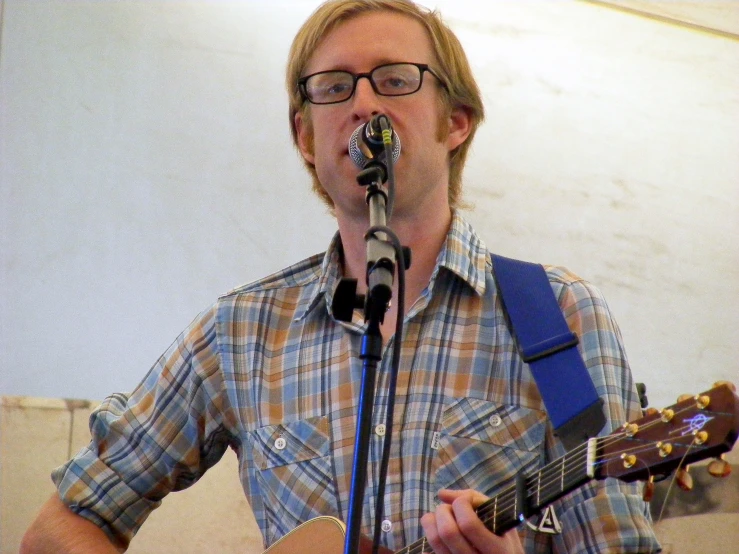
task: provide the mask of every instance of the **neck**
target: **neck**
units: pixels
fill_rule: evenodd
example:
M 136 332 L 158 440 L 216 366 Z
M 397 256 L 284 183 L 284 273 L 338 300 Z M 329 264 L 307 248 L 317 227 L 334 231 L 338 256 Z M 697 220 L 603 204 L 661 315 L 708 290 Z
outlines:
M 451 211 L 448 206 L 443 210 L 437 210 L 433 215 L 421 214 L 417 211 L 411 214 L 394 213 L 388 227 L 398 236 L 402 245 L 410 247 L 412 254 L 412 265 L 406 272 L 406 285 L 405 306 L 409 308 L 429 281 L 435 266 L 436 260 L 446 238 L 452 218 Z M 365 292 L 366 252 L 366 244 L 364 236 L 369 226 L 369 217 L 355 218 L 343 217 L 337 213 L 337 218 L 344 251 L 344 276 L 358 279 L 359 292 Z M 392 293 L 397 296 L 397 279 Z

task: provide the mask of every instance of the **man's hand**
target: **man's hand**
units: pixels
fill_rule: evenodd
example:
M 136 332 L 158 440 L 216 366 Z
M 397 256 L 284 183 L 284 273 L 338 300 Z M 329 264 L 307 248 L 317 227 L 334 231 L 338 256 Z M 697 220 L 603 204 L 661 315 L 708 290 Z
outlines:
M 439 497 L 442 502 L 435 511 L 424 515 L 421 520 L 425 534 L 436 554 L 523 554 L 523 548 L 517 531 L 513 529 L 501 536 L 497 536 L 487 529 L 475 512 L 475 508 L 487 500 L 485 496 L 473 490 L 454 491 L 450 490 L 440 490 Z

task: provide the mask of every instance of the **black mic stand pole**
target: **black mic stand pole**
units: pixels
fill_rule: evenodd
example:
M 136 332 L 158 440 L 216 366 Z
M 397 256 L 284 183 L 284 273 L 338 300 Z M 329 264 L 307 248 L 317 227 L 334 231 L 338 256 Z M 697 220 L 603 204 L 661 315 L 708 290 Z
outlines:
M 380 328 L 391 300 L 396 259 L 394 247 L 384 240 L 386 233 L 374 233 L 366 236 L 367 266 L 367 294 L 364 302 L 365 320 L 368 324 L 362 339 L 360 357 L 363 361 L 363 367 L 354 455 L 346 538 L 344 554 L 358 554 L 361 530 L 362 507 L 367 478 L 367 469 L 371 431 L 377 367 L 382 358 L 383 339 Z M 357 177 L 358 184 L 367 186 L 366 199 L 369 206 L 370 227 L 385 226 L 387 194 L 381 185 L 387 174 L 379 162 L 370 164 Z

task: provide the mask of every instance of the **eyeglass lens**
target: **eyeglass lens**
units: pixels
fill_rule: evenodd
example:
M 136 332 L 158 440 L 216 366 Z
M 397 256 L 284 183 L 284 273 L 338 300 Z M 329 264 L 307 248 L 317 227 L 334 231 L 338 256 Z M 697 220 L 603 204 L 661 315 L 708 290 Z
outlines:
M 414 64 L 391 64 L 374 68 L 369 76 L 375 90 L 379 95 L 394 96 L 411 94 L 419 90 L 421 83 L 421 69 Z M 308 78 L 305 83 L 306 92 L 310 100 L 315 103 L 331 103 L 343 101 L 351 97 L 354 91 L 356 80 L 367 74 L 356 75 L 346 71 L 330 71 L 316 74 Z

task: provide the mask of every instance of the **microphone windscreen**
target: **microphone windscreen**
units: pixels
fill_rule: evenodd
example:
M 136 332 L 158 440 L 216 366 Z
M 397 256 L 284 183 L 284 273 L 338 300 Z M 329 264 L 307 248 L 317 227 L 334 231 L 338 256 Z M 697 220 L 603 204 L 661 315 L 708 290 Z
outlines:
M 382 158 L 384 154 L 384 147 L 378 155 L 374 155 L 372 151 L 366 142 L 365 127 L 370 123 L 366 123 L 359 126 L 352 134 L 349 141 L 349 154 L 353 162 L 362 170 L 368 163 L 373 160 Z M 392 134 L 392 153 L 393 163 L 396 163 L 399 157 L 401 149 L 401 143 L 397 134 L 393 129 Z

